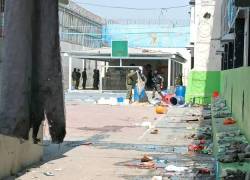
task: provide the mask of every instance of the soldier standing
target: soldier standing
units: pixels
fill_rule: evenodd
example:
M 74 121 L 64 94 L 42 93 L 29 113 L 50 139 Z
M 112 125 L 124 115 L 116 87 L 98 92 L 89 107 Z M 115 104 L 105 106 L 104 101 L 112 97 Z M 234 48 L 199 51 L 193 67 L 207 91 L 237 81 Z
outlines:
M 157 91 L 159 95 L 162 96 L 163 96 L 161 90 L 162 84 L 163 86 L 164 78 L 157 72 L 159 71 L 155 70 L 153 76 L 152 80 L 153 82 L 153 93 L 152 98 L 155 98 L 155 94 Z
M 85 89 L 86 89 L 86 87 L 87 75 L 86 68 L 84 68 L 84 71 L 82 73 L 82 88 Z
M 136 84 L 137 78 L 137 72 L 134 70 L 130 70 L 128 74 L 127 75 L 126 83 L 127 87 L 127 94 L 126 99 L 130 100 L 129 101 L 129 103 L 132 103 L 132 91 Z
M 79 89 L 79 87 L 81 76 L 80 69 L 78 69 L 76 73 L 76 82 L 75 89 Z
M 94 71 L 93 78 L 93 88 L 97 90 L 98 89 L 99 89 L 98 85 L 99 87 L 99 77 L 100 75 L 99 70 L 95 69 Z
M 76 68 L 75 67 L 72 73 L 72 77 L 73 85 L 75 88 L 76 86 L 77 72 Z

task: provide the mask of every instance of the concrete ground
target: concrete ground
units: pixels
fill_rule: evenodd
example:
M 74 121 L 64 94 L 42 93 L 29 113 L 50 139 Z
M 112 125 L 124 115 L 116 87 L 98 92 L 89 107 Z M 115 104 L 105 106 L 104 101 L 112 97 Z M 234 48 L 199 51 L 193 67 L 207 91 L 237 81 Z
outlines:
M 31 168 L 19 175 L 16 179 L 23 180 L 37 179 L 46 180 L 52 179 L 65 180 L 122 180 L 126 179 L 131 180 L 150 180 L 155 176 L 161 176 L 165 179 L 175 179 L 192 179 L 196 176 L 192 169 L 199 167 L 213 167 L 213 161 L 210 156 L 189 154 L 186 147 L 192 142 L 185 137 L 195 132 L 194 129 L 200 125 L 196 123 L 187 123 L 185 119 L 190 118 L 193 113 L 200 113 L 201 109 L 179 108 L 170 108 L 167 115 L 157 115 L 153 107 L 148 105 L 142 106 L 138 105 L 122 106 L 118 106 L 87 104 L 79 101 L 74 101 L 73 99 L 66 101 L 67 123 L 67 136 L 64 143 L 60 145 L 54 145 L 50 143 L 49 136 L 47 130 L 45 132 L 44 149 L 44 158 L 42 163 Z M 154 157 L 156 168 L 152 168 L 146 169 L 138 166 L 140 163 L 140 158 L 147 154 Z M 190 169 L 183 174 L 176 175 L 172 172 L 167 172 L 164 168 L 169 165 L 182 166 L 186 166 Z M 155 128 L 159 130 L 158 134 L 153 134 L 149 133 Z

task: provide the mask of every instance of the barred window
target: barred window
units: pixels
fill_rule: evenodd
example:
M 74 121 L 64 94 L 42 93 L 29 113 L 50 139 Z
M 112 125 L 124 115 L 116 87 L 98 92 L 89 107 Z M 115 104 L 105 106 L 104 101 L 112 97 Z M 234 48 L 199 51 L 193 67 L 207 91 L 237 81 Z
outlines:
M 0 10 L 2 14 L 4 12 L 4 8 L 5 0 L 0 0 Z

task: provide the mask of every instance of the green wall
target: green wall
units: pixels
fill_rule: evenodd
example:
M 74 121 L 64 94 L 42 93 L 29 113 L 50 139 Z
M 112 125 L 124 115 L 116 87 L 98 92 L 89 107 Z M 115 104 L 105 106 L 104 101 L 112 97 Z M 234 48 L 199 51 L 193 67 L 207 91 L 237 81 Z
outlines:
M 189 75 L 188 79 L 188 83 L 186 97 L 186 101 L 189 102 L 191 98 L 196 97 L 209 97 L 205 101 L 204 98 L 196 98 L 196 103 L 208 103 L 210 102 L 213 91 L 217 90 L 220 91 L 221 95 L 227 100 L 227 104 L 231 109 L 234 117 L 237 121 L 240 127 L 247 138 L 250 142 L 250 67 L 237 68 L 237 69 L 222 71 L 221 72 L 217 71 L 201 72 L 203 71 L 192 71 Z
M 211 101 L 211 97 L 213 93 L 215 90 L 220 91 L 220 71 L 192 71 L 189 75 L 188 79 L 188 83 L 186 97 L 186 101 L 189 102 L 195 97 L 195 103 L 202 104 L 210 103 Z
M 249 142 L 250 140 L 250 67 L 244 67 L 236 69 L 224 71 L 221 72 L 221 94 L 226 98 L 228 105 L 231 109 L 234 117 L 237 121 L 240 127 L 243 130 Z

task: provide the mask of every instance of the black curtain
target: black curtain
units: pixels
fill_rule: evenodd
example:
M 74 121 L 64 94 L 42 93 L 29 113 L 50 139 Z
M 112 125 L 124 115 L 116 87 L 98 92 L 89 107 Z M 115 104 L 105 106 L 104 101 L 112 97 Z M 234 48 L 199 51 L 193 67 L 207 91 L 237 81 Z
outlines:
M 54 143 L 61 143 L 66 135 L 65 126 L 65 117 L 64 102 L 62 80 L 62 72 L 60 54 L 59 31 L 58 8 L 58 0 L 7 0 L 5 6 L 5 34 L 3 56 L 3 60 L 0 66 L 1 78 L 0 85 L 0 133 L 6 135 L 21 138 L 28 139 L 30 129 L 33 128 L 33 137 L 35 144 L 39 141 L 37 138 L 37 134 L 42 121 L 46 118 L 48 120 L 50 133 Z

